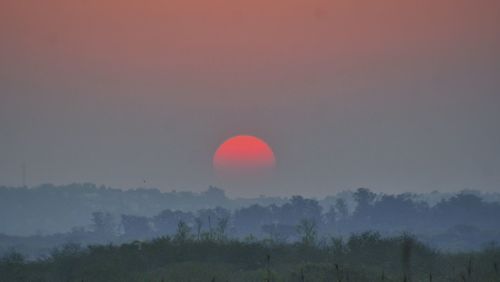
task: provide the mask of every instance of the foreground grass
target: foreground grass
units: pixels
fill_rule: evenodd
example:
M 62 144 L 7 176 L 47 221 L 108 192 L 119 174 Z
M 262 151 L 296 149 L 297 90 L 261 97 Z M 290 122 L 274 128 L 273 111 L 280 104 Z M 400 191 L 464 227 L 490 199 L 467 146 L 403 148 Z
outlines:
M 84 249 L 72 244 L 54 252 L 50 257 L 36 261 L 25 261 L 21 256 L 13 254 L 0 260 L 0 281 L 49 281 L 53 282 L 88 281 L 124 281 L 193 281 L 363 281 L 443 281 L 500 281 L 500 276 L 497 263 L 500 259 L 500 249 L 492 246 L 479 252 L 451 254 L 437 252 L 407 236 L 391 238 L 381 238 L 377 233 L 366 233 L 352 236 L 345 242 L 335 239 L 311 243 L 282 244 L 269 241 L 250 241 L 174 239 L 165 237 L 148 242 L 136 242 L 115 246 L 92 246 Z

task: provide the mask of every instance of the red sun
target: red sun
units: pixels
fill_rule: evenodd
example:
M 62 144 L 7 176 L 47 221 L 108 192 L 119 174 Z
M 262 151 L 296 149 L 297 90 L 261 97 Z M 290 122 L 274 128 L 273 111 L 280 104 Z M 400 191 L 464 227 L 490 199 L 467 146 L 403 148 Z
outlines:
M 215 152 L 213 159 L 213 165 L 217 172 L 226 175 L 247 175 L 264 172 L 268 172 L 274 168 L 276 163 L 275 156 L 270 146 L 260 138 L 248 135 L 239 135 L 231 138 L 222 143 Z

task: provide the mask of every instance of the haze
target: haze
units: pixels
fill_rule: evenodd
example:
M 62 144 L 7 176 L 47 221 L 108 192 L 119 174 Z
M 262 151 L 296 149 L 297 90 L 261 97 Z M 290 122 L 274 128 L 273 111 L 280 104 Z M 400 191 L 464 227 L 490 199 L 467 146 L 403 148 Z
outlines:
M 177 0 L 169 1 L 6 1 L 0 2 L 0 185 L 22 185 L 22 163 L 26 165 L 27 184 L 89 182 L 121 188 L 156 187 L 164 191 L 179 190 L 203 191 L 210 185 L 222 186 L 230 196 L 281 195 L 323 196 L 346 189 L 368 187 L 377 192 L 397 192 L 458 191 L 467 188 L 497 192 L 500 185 L 500 36 L 498 30 L 500 1 L 385 1 L 381 3 L 357 1 L 228 1 Z M 273 180 L 266 185 L 256 187 L 224 185 L 214 176 L 211 164 L 213 153 L 222 141 L 236 134 L 251 134 L 265 139 L 275 151 L 278 164 Z

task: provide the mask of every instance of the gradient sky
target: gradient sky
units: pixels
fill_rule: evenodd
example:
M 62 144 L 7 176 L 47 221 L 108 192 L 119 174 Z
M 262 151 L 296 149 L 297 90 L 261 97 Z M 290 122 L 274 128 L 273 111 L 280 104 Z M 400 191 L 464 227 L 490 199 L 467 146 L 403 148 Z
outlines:
M 0 185 L 21 185 L 21 165 L 26 162 L 28 184 L 90 182 L 124 188 L 143 186 L 182 190 L 202 191 L 209 185 L 220 185 L 232 196 L 277 195 L 299 194 L 320 196 L 363 186 L 384 192 L 456 191 L 467 188 L 500 192 L 500 1 L 422 0 L 418 1 L 294 0 L 148 0 L 144 1 L 62 0 L 2 0 L 0 4 Z M 251 134 L 261 137 L 273 147 L 278 161 L 272 182 L 254 187 L 230 185 L 215 177 L 212 168 L 212 155 L 220 143 L 236 134 Z

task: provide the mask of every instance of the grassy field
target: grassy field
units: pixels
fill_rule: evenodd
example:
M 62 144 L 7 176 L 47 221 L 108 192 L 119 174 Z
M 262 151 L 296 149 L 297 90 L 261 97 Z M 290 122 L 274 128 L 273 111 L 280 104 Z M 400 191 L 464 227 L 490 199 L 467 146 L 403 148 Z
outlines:
M 475 281 L 479 282 L 500 281 L 498 265 L 500 258 L 500 248 L 492 245 L 478 252 L 464 253 L 444 253 L 433 250 L 406 235 L 392 238 L 383 238 L 375 233 L 364 233 L 350 236 L 347 240 L 333 238 L 287 244 L 270 241 L 256 241 L 250 238 L 242 241 L 230 240 L 222 238 L 215 239 L 208 238 L 196 240 L 188 236 L 164 237 L 148 242 L 134 242 L 117 246 L 110 245 L 81 248 L 76 245 L 69 245 L 54 251 L 50 257 L 34 261 L 26 261 L 21 256 L 14 253 L 3 258 L 0 263 L 0 281 L 49 281 L 53 282 L 88 281 L 159 281 L 308 281 Z

